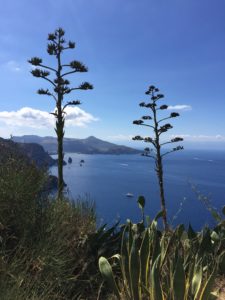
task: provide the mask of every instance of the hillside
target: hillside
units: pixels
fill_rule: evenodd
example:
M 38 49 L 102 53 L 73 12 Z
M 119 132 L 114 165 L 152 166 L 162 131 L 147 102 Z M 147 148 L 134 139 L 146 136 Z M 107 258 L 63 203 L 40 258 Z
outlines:
M 15 157 L 19 158 L 20 157 L 24 159 L 28 159 L 28 161 L 33 162 L 39 167 L 49 167 L 54 165 L 58 162 L 50 156 L 44 149 L 41 145 L 34 143 L 16 143 L 10 140 L 5 140 L 7 139 L 0 138 L 0 161 L 3 161 L 9 157 Z
M 91 136 L 85 139 L 64 138 L 64 151 L 68 153 L 96 154 L 135 154 L 141 152 L 137 150 L 126 146 L 114 144 L 97 138 L 93 136 Z M 57 139 L 54 137 L 41 137 L 34 135 L 25 135 L 20 137 L 18 136 L 14 136 L 13 139 L 15 142 L 24 143 L 37 143 L 41 145 L 47 152 L 52 153 L 57 153 Z
M 16 159 L 17 161 L 21 161 L 28 165 L 32 165 L 34 162 L 36 167 L 37 165 L 37 169 L 42 168 L 47 169 L 52 166 L 57 164 L 57 160 L 53 159 L 43 148 L 42 146 L 35 143 L 16 143 L 11 140 L 0 138 L 0 166 L 5 164 L 10 159 Z M 52 175 L 48 175 L 45 183 L 43 187 L 43 192 L 51 192 L 52 190 L 57 188 L 57 177 Z M 67 185 L 64 183 L 65 187 Z

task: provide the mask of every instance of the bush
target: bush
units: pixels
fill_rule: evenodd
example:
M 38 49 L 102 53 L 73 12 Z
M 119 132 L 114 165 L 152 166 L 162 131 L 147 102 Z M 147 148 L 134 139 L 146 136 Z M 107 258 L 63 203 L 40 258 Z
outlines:
M 15 294 L 17 299 L 78 299 L 80 295 L 92 295 L 96 294 L 99 286 L 100 278 L 97 273 L 96 263 L 97 259 L 92 253 L 91 245 L 88 244 L 88 236 L 95 233 L 96 229 L 95 224 L 95 215 L 93 206 L 86 202 L 76 202 L 72 203 L 67 200 L 57 201 L 51 198 L 44 210 L 44 214 L 40 226 L 36 224 L 36 228 L 39 233 L 34 239 L 30 236 L 22 237 L 11 249 L 2 247 L 1 253 L 0 286 L 0 299 L 14 299 Z
M 96 250 L 92 248 L 90 242 L 96 233 L 96 221 L 94 205 L 87 201 L 80 201 L 72 202 L 66 199 L 59 201 L 49 198 L 42 193 L 47 177 L 46 172 L 42 171 L 23 157 L 10 153 L 10 155 L 2 157 L 0 165 L 0 299 L 78 299 L 79 295 L 92 295 L 96 294 L 99 286 L 100 276 L 98 276 Z
M 29 234 L 34 234 L 36 229 L 36 223 L 40 221 L 40 213 L 41 205 L 40 198 L 42 189 L 47 177 L 46 173 L 38 168 L 33 164 L 29 163 L 21 157 L 19 158 L 11 156 L 7 158 L 5 162 L 0 164 L 0 222 L 2 231 L 6 232 L 15 239 L 23 237 Z

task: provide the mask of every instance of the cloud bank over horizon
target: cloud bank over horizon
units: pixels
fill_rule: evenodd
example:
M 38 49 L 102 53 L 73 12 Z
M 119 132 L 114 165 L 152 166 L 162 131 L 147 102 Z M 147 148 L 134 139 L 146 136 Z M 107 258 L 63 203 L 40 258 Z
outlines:
M 199 144 L 207 142 L 208 143 L 219 143 L 224 144 L 225 142 L 225 135 L 218 134 L 214 135 L 210 135 L 198 134 L 194 135 L 190 134 L 175 134 L 171 135 L 167 135 L 163 137 L 161 141 L 163 142 L 167 141 L 176 137 L 181 137 L 185 140 L 183 142 L 187 143 L 191 142 L 190 143 Z M 131 135 L 129 134 L 119 134 L 115 135 L 108 135 L 107 138 L 108 140 L 116 142 L 123 142 L 125 143 L 130 142 L 135 143 L 140 146 L 144 144 L 132 141 L 132 137 L 136 134 Z M 145 135 L 142 136 L 145 137 Z
M 183 141 L 200 142 L 225 142 L 225 136 L 220 134 L 212 135 L 206 135 L 200 134 L 196 135 L 186 134 L 179 134 L 177 135 L 172 135 L 171 137 L 173 138 L 177 136 L 181 137 L 185 140 Z
M 34 128 L 38 129 L 47 127 L 54 126 L 55 122 L 54 116 L 47 112 L 29 107 L 24 107 L 16 111 L 0 111 L 0 121 L 9 126 L 14 127 L 18 127 Z M 66 118 L 65 126 L 67 127 L 74 126 L 83 127 L 92 122 L 97 121 L 99 119 L 88 113 L 78 107 L 68 107 L 65 109 L 66 113 L 65 120 Z

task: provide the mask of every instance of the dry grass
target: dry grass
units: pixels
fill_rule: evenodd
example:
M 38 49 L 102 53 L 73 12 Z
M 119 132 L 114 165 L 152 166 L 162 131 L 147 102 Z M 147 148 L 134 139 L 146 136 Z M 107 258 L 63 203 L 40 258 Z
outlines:
M 221 276 L 217 278 L 215 282 L 214 292 L 213 295 L 214 293 L 215 297 L 216 295 L 218 300 L 225 300 L 225 276 Z

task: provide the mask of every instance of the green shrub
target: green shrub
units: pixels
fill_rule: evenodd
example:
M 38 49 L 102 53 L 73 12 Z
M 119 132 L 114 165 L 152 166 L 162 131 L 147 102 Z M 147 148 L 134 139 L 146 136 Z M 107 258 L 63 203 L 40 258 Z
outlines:
M 8 158 L 0 164 L 0 220 L 1 228 L 0 235 L 3 230 L 15 238 L 20 238 L 25 236 L 28 234 L 34 234 L 36 224 L 39 220 L 40 214 L 40 194 L 47 177 L 46 176 L 45 172 L 39 169 L 33 164 L 29 163 L 24 159 L 20 157 L 18 158 L 13 156 Z
M 1 271 L 0 298 L 9 293 L 10 297 L 4 299 L 13 299 L 13 293 L 17 294 L 17 299 L 49 299 L 77 299 L 81 295 L 91 291 L 95 295 L 98 286 L 96 272 L 96 263 L 94 264 L 95 259 L 91 254 L 91 249 L 88 245 L 88 236 L 96 231 L 95 222 L 95 216 L 93 208 L 89 203 L 76 202 L 72 203 L 66 200 L 60 201 L 51 200 L 45 209 L 43 221 L 41 228 L 37 228 L 41 234 L 39 234 L 39 238 L 32 241 L 30 237 L 19 241 L 12 251 L 4 252 L 2 249 L 1 258 Z
M 96 250 L 92 246 L 90 242 L 97 232 L 95 210 L 94 205 L 87 201 L 77 201 L 73 202 L 66 199 L 59 201 L 43 196 L 42 190 L 47 178 L 47 174 L 29 162 L 22 156 L 17 156 L 14 152 L 2 157 L 0 165 L 0 299 L 78 299 L 80 295 L 96 295 L 100 282 L 100 277 L 97 270 L 97 261 Z

